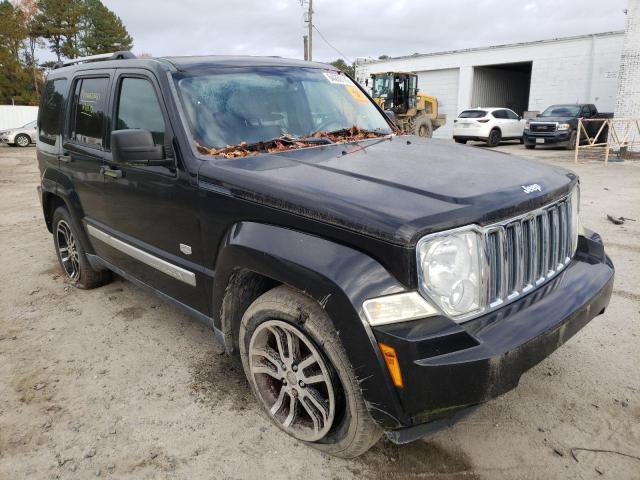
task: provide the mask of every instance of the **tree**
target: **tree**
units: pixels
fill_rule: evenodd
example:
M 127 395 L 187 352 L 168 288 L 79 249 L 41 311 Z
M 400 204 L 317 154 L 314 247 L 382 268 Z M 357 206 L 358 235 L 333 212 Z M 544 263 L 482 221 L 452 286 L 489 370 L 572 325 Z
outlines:
M 330 62 L 331 65 L 337 68 L 352 77 L 356 76 L 355 75 L 355 65 L 349 65 L 342 59 L 340 58 L 332 62 Z
M 41 81 L 42 73 L 38 65 L 38 61 L 36 55 L 36 48 L 44 46 L 44 42 L 38 36 L 36 20 L 37 14 L 39 13 L 37 0 L 19 0 L 15 5 L 20 9 L 22 13 L 26 34 L 25 47 L 25 64 L 32 70 L 33 82 L 36 96 L 36 100 L 39 100 L 39 84 Z
M 100 0 L 85 0 L 86 9 L 84 25 L 85 29 L 81 43 L 83 55 L 91 55 L 132 49 L 133 41 L 119 17 L 113 12 L 103 5 Z
M 22 11 L 7 0 L 2 0 L 0 4 L 0 103 L 32 104 L 36 103 L 35 89 L 32 83 L 29 69 L 25 68 L 22 62 L 23 43 L 27 35 Z
M 34 23 L 34 33 L 42 37 L 48 41 L 50 50 L 55 54 L 58 61 L 63 57 L 74 58 L 78 56 L 80 52 L 79 47 L 79 37 L 82 19 L 86 11 L 86 4 L 80 0 L 39 0 L 38 4 L 40 12 L 36 16 Z

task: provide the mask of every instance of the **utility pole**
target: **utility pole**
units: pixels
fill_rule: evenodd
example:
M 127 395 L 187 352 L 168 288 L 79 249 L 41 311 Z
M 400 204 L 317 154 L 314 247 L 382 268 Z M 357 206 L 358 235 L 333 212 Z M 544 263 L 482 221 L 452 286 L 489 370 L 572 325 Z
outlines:
M 304 34 L 303 39 L 304 56 L 304 60 L 307 61 L 308 59 L 308 36 Z
M 308 44 L 307 42 L 308 47 L 307 52 L 308 60 L 312 62 L 312 47 L 313 25 L 313 19 L 312 21 L 313 13 L 313 9 L 312 5 L 314 0 L 308 0 L 308 11 L 307 15 L 308 29 Z

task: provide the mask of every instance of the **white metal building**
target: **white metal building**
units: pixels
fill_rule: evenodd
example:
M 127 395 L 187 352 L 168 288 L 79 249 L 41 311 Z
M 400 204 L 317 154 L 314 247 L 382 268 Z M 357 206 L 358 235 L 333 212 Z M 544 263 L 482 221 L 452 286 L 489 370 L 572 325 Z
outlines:
M 0 130 L 19 127 L 37 119 L 38 111 L 38 107 L 32 106 L 22 106 L 0 105 Z
M 434 133 L 435 137 L 451 138 L 453 120 L 461 110 L 476 106 L 506 106 L 521 114 L 525 111 L 539 111 L 554 103 L 594 103 L 600 111 L 613 112 L 615 108 L 619 69 L 624 37 L 624 31 L 619 31 L 530 42 L 399 57 L 380 61 L 359 61 L 356 68 L 356 79 L 365 86 L 370 74 L 391 71 L 417 72 L 418 76 L 418 86 L 420 90 L 438 97 L 440 112 L 447 114 L 447 124 Z

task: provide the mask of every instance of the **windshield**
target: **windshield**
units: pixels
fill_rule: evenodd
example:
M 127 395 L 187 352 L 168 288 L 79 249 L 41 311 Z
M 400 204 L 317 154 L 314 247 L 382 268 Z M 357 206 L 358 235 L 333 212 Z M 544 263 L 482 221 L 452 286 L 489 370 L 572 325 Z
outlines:
M 37 121 L 35 120 L 26 124 L 19 128 L 35 128 L 37 123 Z
M 486 116 L 487 112 L 483 110 L 467 110 L 460 113 L 459 118 L 482 118 Z
M 391 75 L 383 75 L 381 76 L 375 76 L 372 89 L 373 95 L 375 97 L 386 97 L 389 93 L 390 89 L 390 85 Z
M 545 110 L 538 116 L 545 117 L 578 117 L 580 110 L 580 106 L 574 105 L 552 105 Z
M 201 153 L 218 154 L 225 153 L 218 150 L 233 146 L 248 146 L 285 139 L 296 148 L 312 145 L 299 141 L 311 137 L 316 140 L 320 137 L 325 138 L 327 143 L 333 143 L 324 133 L 342 131 L 346 140 L 353 133 L 367 132 L 368 137 L 392 134 L 390 126 L 374 105 L 348 77 L 336 71 L 301 68 L 269 67 L 271 68 L 227 69 L 197 74 L 175 74 L 178 91 L 187 114 L 193 138 Z

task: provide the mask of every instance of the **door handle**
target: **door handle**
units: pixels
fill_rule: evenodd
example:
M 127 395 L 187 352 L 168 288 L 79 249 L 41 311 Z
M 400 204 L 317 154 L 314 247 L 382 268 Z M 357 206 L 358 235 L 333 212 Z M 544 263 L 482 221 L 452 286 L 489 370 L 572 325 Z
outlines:
M 122 170 L 109 167 L 102 166 L 100 170 L 101 173 L 105 176 L 112 177 L 110 178 L 118 179 L 123 177 L 123 173 Z
M 64 163 L 71 163 L 72 161 L 72 157 L 69 155 L 58 155 L 58 160 Z

